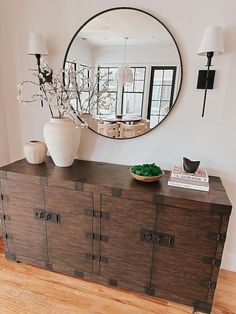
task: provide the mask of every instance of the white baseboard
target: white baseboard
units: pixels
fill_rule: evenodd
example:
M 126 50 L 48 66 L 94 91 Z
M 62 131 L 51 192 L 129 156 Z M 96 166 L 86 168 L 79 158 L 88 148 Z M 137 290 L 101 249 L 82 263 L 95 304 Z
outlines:
M 222 263 L 221 264 L 221 268 L 224 269 L 231 271 L 236 272 L 236 255 L 228 254 L 227 253 L 223 255 Z

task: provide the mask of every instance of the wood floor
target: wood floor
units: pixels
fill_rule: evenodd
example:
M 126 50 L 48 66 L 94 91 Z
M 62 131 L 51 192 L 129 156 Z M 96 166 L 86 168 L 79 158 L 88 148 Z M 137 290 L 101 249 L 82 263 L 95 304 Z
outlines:
M 188 314 L 192 313 L 192 308 L 185 306 L 162 300 L 158 300 L 133 293 L 127 292 L 97 284 L 44 270 L 38 268 L 23 264 L 6 261 L 2 252 L 2 244 L 0 240 L 0 314 L 101 314 Z M 215 314 L 236 314 L 236 273 L 221 270 L 215 298 L 215 302 L 212 313 Z

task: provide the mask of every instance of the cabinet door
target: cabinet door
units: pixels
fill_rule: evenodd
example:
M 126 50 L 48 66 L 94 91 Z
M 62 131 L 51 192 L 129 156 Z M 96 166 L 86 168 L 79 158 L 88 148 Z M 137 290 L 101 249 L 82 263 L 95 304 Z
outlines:
M 153 244 L 141 241 L 140 236 L 140 230 L 143 228 L 151 229 L 155 228 L 156 206 L 148 202 L 138 201 L 109 196 L 102 196 L 101 205 L 101 209 L 109 214 L 109 219 L 101 219 L 101 235 L 108 237 L 107 241 L 101 241 L 101 253 L 102 257 L 107 257 L 107 262 L 100 262 L 100 274 L 106 278 L 124 282 L 134 285 L 148 288 L 150 277 Z
M 152 283 L 156 296 L 163 298 L 171 299 L 177 302 L 193 305 L 197 301 L 201 301 L 206 302 L 212 273 L 212 262 L 215 255 L 217 244 L 216 237 L 212 240 L 212 235 L 218 233 L 220 229 L 221 217 L 213 214 L 203 213 L 186 209 L 164 206 L 158 206 L 157 217 L 156 231 L 175 236 L 174 237 L 173 247 L 163 246 L 156 243 L 154 253 L 154 259 Z
M 86 216 L 86 210 L 91 210 L 93 207 L 93 195 L 90 193 L 64 189 L 60 188 L 46 187 L 45 193 L 46 205 L 46 211 L 59 215 L 59 219 L 58 223 L 48 220 L 47 223 L 48 255 L 50 265 L 51 264 L 72 268 L 76 270 L 91 272 L 92 270 L 92 261 L 86 258 L 88 254 L 92 255 L 92 241 L 91 237 L 88 237 L 88 233 L 92 233 L 92 217 Z
M 26 183 L 8 180 L 2 180 L 3 208 L 5 216 L 4 224 L 5 224 L 6 241 L 5 250 L 10 253 L 23 256 L 42 261 L 47 261 L 47 255 L 46 234 L 45 223 L 35 218 L 35 209 L 40 208 L 44 208 L 44 193 L 43 186 L 35 184 Z

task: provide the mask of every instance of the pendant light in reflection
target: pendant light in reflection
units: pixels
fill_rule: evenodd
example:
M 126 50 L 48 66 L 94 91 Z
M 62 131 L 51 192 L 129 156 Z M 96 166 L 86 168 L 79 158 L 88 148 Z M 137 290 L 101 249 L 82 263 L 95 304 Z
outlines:
M 132 70 L 126 62 L 126 48 L 128 37 L 125 37 L 124 54 L 124 58 L 123 65 L 120 67 L 119 68 L 117 74 L 117 80 L 119 85 L 123 86 L 127 86 L 131 84 L 132 84 L 133 80 L 133 74 Z

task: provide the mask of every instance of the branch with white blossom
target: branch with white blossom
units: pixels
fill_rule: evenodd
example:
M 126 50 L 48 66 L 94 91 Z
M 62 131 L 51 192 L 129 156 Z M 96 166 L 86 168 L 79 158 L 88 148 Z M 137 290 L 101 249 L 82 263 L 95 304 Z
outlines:
M 86 77 L 83 70 L 76 71 L 71 68 L 58 71 L 54 71 L 44 62 L 40 72 L 34 71 L 34 77 L 37 77 L 38 82 L 31 80 L 24 80 L 18 86 L 18 95 L 17 99 L 21 102 L 26 104 L 39 101 L 42 103 L 47 103 L 52 117 L 54 117 L 52 108 L 57 110 L 59 118 L 63 118 L 65 116 L 70 116 L 75 121 L 81 115 L 86 112 L 90 112 L 96 109 L 108 109 L 114 100 L 111 93 L 109 91 L 109 83 L 107 78 L 106 80 L 106 74 L 101 76 L 99 72 L 92 78 Z M 23 98 L 23 90 L 27 85 L 36 88 L 36 92 L 28 98 Z M 79 104 L 78 108 L 74 108 L 72 103 L 75 99 Z M 88 72 L 94 68 L 87 68 Z M 85 120 L 83 124 L 87 124 Z M 100 82 L 102 82 L 102 87 L 100 83 Z

